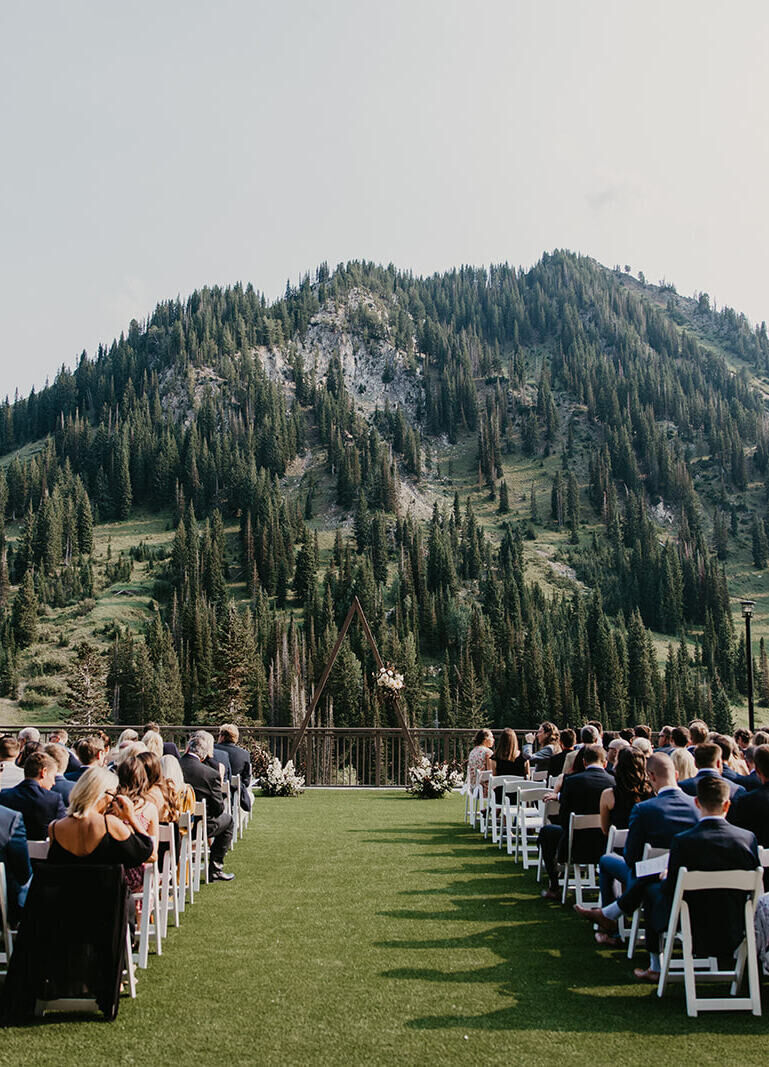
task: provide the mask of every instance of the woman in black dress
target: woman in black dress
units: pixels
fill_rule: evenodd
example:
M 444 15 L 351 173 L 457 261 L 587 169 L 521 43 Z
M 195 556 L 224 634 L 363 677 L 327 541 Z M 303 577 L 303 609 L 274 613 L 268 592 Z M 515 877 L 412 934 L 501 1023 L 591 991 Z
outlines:
M 509 728 L 505 728 L 501 733 L 495 749 L 491 757 L 492 771 L 495 776 L 513 776 L 525 778 L 529 778 L 529 760 L 520 753 L 516 732 Z M 502 803 L 502 787 L 496 786 L 495 793 L 497 803 Z

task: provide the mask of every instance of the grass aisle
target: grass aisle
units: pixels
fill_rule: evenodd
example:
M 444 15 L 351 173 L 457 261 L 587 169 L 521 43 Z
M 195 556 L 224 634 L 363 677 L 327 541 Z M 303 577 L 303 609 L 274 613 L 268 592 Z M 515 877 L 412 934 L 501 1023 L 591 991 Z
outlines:
M 226 865 L 238 875 L 233 883 L 208 886 L 168 939 L 164 953 L 141 976 L 137 1001 L 123 1001 L 117 1022 L 71 1021 L 0 1032 L 0 1064 L 247 1064 L 451 1064 L 575 1064 L 760 1063 L 768 1024 L 745 1013 L 688 1020 L 680 987 L 661 1003 L 652 989 L 632 983 L 629 963 L 614 952 L 596 952 L 590 930 L 568 911 L 540 902 L 535 879 L 463 825 L 460 797 L 425 803 L 395 793 L 311 792 L 297 800 L 259 800 L 250 829 Z

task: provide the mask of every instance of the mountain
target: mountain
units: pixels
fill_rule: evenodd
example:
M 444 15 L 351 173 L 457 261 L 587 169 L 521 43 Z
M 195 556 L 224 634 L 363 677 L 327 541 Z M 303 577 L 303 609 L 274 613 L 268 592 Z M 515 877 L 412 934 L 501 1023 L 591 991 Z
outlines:
M 596 716 L 606 723 L 681 721 L 701 714 L 727 729 L 746 686 L 745 651 L 732 616 L 730 596 L 756 589 L 767 563 L 766 495 L 769 344 L 766 331 L 700 293 L 695 300 L 568 252 L 554 252 L 529 270 L 464 268 L 426 278 L 360 261 L 318 270 L 271 305 L 249 285 L 206 289 L 157 307 L 150 317 L 38 392 L 0 407 L 0 510 L 4 518 L 0 572 L 0 684 L 7 714 L 65 715 L 82 724 L 110 714 L 119 722 L 197 720 L 229 710 L 247 721 L 288 724 L 300 717 L 354 593 L 361 599 L 384 656 L 405 670 L 408 711 L 414 720 L 452 725 L 528 725 L 547 717 L 563 723 Z M 356 632 L 339 658 L 318 716 L 341 725 L 390 721 L 372 682 L 373 663 Z M 769 705 L 769 672 L 761 639 L 756 667 L 759 695 Z

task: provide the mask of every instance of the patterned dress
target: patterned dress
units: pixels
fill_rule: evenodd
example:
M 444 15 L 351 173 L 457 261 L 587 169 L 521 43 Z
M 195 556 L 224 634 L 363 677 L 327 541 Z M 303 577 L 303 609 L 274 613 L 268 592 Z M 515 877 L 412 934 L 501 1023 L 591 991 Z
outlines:
M 479 745 L 472 749 L 468 757 L 468 769 L 470 776 L 470 782 L 473 787 L 477 784 L 477 777 L 480 772 L 486 769 L 486 764 L 487 756 L 490 755 L 490 749 L 484 745 Z M 487 783 L 484 783 L 483 788 L 484 795 L 487 795 Z

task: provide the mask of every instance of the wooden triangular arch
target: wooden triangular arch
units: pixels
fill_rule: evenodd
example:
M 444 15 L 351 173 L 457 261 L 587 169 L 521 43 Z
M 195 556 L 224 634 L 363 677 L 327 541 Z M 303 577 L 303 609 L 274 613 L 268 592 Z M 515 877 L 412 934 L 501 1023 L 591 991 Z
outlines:
M 371 630 L 362 607 L 355 595 L 351 606 L 339 632 L 328 662 L 324 670 L 308 710 L 291 747 L 289 758 L 293 761 L 324 689 L 339 652 L 343 640 L 355 615 L 357 614 L 373 654 L 378 669 L 381 670 L 384 665 Z M 394 693 L 392 700 L 398 722 L 407 742 L 410 754 L 414 762 L 419 758 L 419 752 L 403 715 L 399 702 L 398 695 Z

